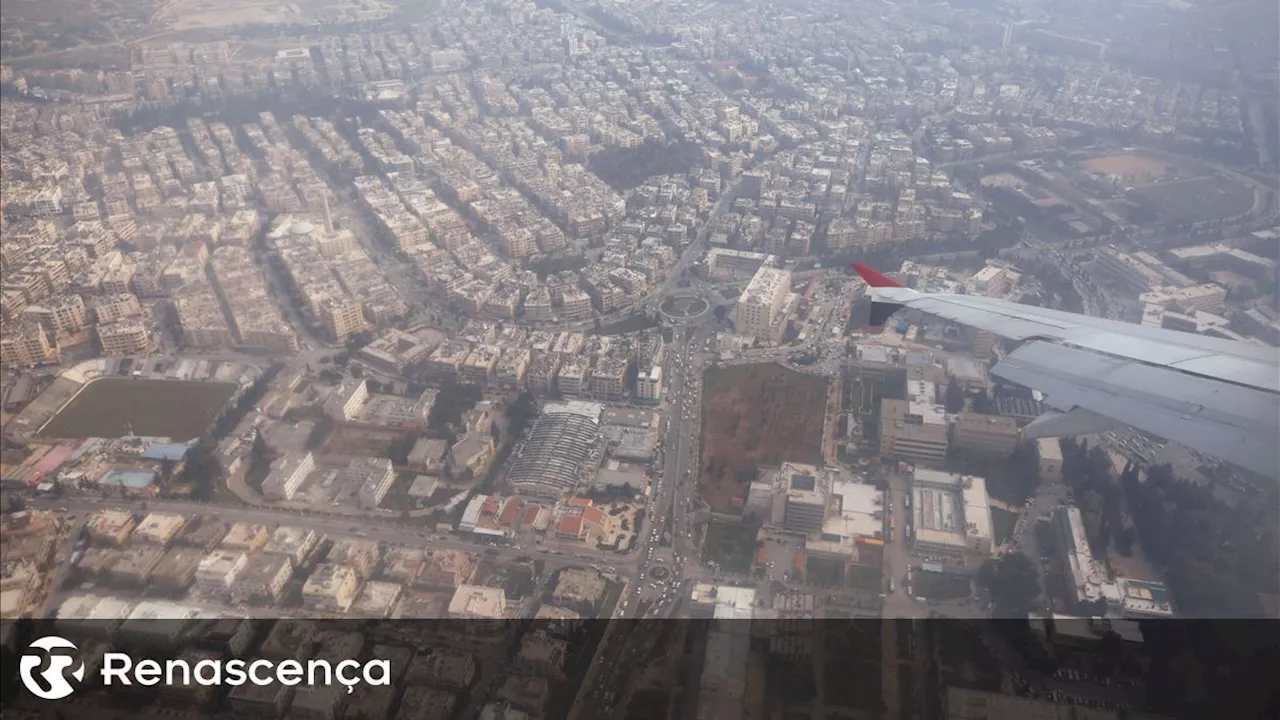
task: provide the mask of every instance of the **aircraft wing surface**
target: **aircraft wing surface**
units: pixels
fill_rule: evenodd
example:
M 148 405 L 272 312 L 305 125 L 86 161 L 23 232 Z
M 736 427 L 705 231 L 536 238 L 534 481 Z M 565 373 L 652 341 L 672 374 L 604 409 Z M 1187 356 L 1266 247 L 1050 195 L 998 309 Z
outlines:
M 863 265 L 854 266 L 872 288 L 872 325 L 880 325 L 903 306 L 1021 343 L 990 371 L 998 378 L 1040 391 L 1053 411 L 1034 420 L 1023 431 L 1026 437 L 1051 437 L 1099 432 L 1125 424 L 1271 477 L 1280 477 L 1280 352 L 1276 348 L 1121 322 L 978 296 L 922 293 L 904 287 Z

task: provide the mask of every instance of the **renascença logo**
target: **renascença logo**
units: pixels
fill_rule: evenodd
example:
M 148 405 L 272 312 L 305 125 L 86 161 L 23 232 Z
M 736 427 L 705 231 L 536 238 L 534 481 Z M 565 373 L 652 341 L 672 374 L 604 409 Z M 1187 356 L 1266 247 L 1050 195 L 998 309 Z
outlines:
M 41 699 L 56 700 L 64 698 L 72 694 L 76 688 L 66 679 L 66 671 L 70 668 L 70 675 L 78 682 L 84 679 L 84 662 L 69 654 L 54 654 L 54 650 L 67 649 L 78 653 L 77 646 L 60 636 L 45 636 L 30 643 L 28 653 L 21 656 L 19 668 L 22 681 L 27 690 Z M 48 687 L 43 687 L 36 679 L 37 675 L 36 671 L 44 662 L 48 658 L 48 667 L 38 675 Z M 32 650 L 40 651 L 32 654 Z
M 104 655 L 100 675 L 103 686 L 124 685 L 156 686 L 162 683 L 166 685 L 239 686 L 247 683 L 264 687 L 276 683 L 288 686 L 304 683 L 313 687 L 341 684 L 352 694 L 356 685 L 363 683 L 375 686 L 391 684 L 391 669 L 388 659 L 374 659 L 363 663 L 350 659 L 333 664 L 326 660 L 310 660 L 305 663 L 295 660 L 274 661 L 265 659 L 247 661 L 239 659 L 224 660 L 206 659 L 191 663 L 182 659 L 170 659 L 163 663 L 152 659 L 136 661 L 126 653 L 108 652 Z M 33 642 L 30 647 L 44 652 L 37 654 L 26 654 L 21 658 L 20 671 L 24 685 L 35 695 L 43 699 L 56 700 L 72 695 L 75 688 L 66 680 L 64 670 L 74 666 L 70 674 L 78 681 L 83 680 L 84 667 L 81 661 L 65 654 L 54 655 L 50 652 L 57 648 L 78 650 L 72 642 L 58 636 L 46 636 Z M 50 659 L 49 667 L 39 674 L 50 687 L 47 691 L 34 678 L 45 657 Z

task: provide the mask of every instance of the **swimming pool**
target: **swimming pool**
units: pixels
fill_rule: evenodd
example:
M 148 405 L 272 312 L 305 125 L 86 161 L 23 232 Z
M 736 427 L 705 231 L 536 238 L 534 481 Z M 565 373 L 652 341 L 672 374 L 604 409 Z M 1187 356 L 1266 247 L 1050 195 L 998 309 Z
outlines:
M 117 487 L 122 486 L 135 489 L 150 487 L 155 481 L 155 472 L 147 470 L 117 468 L 113 468 L 102 475 L 99 481 L 100 485 Z

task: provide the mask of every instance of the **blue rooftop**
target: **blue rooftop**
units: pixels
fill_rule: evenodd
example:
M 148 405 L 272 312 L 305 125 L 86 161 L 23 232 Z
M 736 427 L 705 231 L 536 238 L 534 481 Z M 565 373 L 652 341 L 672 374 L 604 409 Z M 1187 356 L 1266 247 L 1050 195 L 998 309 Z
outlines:
M 155 443 L 150 446 L 142 456 L 144 459 L 157 460 L 170 460 L 177 461 L 183 459 L 189 448 L 189 445 L 184 443 Z

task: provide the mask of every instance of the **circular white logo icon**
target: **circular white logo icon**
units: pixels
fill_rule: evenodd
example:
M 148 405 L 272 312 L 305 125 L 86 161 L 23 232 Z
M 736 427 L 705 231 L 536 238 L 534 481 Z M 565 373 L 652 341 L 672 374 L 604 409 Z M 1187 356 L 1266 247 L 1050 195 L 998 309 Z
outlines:
M 64 698 L 72 694 L 76 688 L 66 679 L 68 674 L 78 682 L 83 680 L 84 672 L 83 662 L 76 656 L 64 653 L 54 654 L 55 650 L 68 649 L 74 653 L 78 651 L 77 646 L 64 638 L 57 636 L 45 636 L 31 643 L 27 653 L 21 657 L 19 668 L 22 681 L 27 690 L 41 699 L 56 700 Z M 47 657 L 49 665 L 42 672 L 37 672 Z

